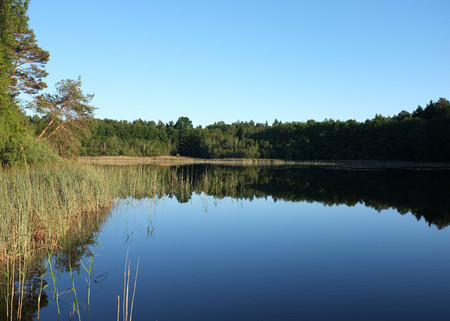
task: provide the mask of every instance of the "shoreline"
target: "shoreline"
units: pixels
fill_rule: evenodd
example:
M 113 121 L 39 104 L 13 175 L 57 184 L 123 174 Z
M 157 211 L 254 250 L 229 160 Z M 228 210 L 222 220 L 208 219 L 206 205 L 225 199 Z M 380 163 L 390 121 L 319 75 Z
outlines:
M 403 161 L 387 161 L 365 160 L 314 160 L 302 161 L 271 159 L 256 159 L 234 158 L 212 159 L 206 159 L 177 156 L 162 156 L 144 157 L 122 156 L 102 156 L 92 157 L 84 156 L 77 159 L 79 163 L 87 164 L 108 165 L 151 165 L 168 166 L 183 165 L 206 164 L 217 165 L 240 166 L 277 166 L 316 167 L 342 169 L 398 169 L 421 170 L 450 170 L 450 163 L 442 162 L 425 162 Z

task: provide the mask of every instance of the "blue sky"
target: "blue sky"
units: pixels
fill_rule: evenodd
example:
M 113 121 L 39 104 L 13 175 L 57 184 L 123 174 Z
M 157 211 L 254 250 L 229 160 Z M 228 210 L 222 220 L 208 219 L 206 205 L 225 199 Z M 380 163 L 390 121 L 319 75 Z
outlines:
M 30 24 L 35 31 L 39 44 L 50 53 L 48 85 L 51 92 L 58 80 L 81 76 L 85 92 L 95 93 L 96 117 L 123 120 L 141 119 L 167 122 L 187 115 L 195 125 L 207 125 L 219 121 L 232 122 L 253 120 L 257 122 L 321 120 L 326 118 L 361 121 L 379 114 L 392 116 L 404 109 L 410 111 L 440 97 L 450 98 L 450 0 L 372 1 L 206 0 L 135 0 L 130 2 L 110 0 L 32 0 L 29 8 Z

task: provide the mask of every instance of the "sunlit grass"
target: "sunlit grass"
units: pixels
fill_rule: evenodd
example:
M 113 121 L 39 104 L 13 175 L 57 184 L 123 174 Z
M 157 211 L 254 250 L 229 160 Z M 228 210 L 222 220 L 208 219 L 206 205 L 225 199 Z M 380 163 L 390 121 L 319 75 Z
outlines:
M 30 252 L 43 247 L 51 248 L 59 246 L 68 235 L 75 233 L 86 225 L 86 220 L 97 220 L 100 213 L 105 213 L 114 204 L 114 200 L 120 196 L 154 194 L 160 182 L 155 173 L 144 173 L 136 169 L 118 169 L 90 166 L 72 163 L 61 163 L 59 164 L 43 165 L 27 168 L 23 167 L 0 169 L 0 261 L 5 261 L 6 258 L 21 257 Z
M 98 169 L 91 167 L 76 165 L 69 163 L 61 163 L 50 165 L 42 165 L 29 168 L 16 168 L 2 169 L 0 179 L 0 245 L 1 243 L 0 254 L 2 258 L 14 256 L 22 256 L 29 251 L 35 249 L 40 245 L 55 245 L 68 234 L 70 230 L 83 221 L 82 216 L 97 212 L 101 209 L 110 206 L 114 198 L 114 194 L 102 172 Z

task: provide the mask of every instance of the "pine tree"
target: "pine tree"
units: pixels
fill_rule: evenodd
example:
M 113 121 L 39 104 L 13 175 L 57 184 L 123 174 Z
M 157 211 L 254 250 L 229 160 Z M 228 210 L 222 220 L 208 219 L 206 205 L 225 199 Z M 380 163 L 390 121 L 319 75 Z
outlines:
M 47 87 L 46 83 L 42 79 L 48 75 L 44 68 L 49 59 L 49 52 L 39 47 L 33 29 L 29 29 L 28 22 L 29 18 L 25 15 L 28 8 L 29 0 L 16 0 L 11 3 L 12 15 L 7 26 L 12 32 L 13 39 L 8 42 L 7 46 L 9 50 L 9 60 L 11 61 L 10 78 L 11 81 L 9 87 L 15 95 L 22 92 L 32 95 L 36 95 L 41 90 Z
M 42 72 L 38 74 L 36 72 L 39 68 L 34 67 L 30 64 L 26 63 L 17 68 L 13 77 L 16 56 L 12 49 L 17 48 L 19 44 L 18 40 L 21 36 L 26 34 L 26 30 L 31 31 L 28 27 L 28 18 L 26 14 L 29 0 L 1 0 L 0 3 L 0 164 L 22 163 L 25 161 L 30 162 L 42 160 L 48 156 L 55 157 L 53 153 L 45 143 L 37 140 L 31 132 L 31 129 L 14 98 L 19 92 L 14 89 L 20 87 L 26 88 L 31 86 L 31 93 L 44 85 L 41 84 L 37 86 L 32 84 L 32 81 L 37 81 L 36 75 L 43 76 Z M 33 37 L 28 37 L 29 46 L 35 41 Z M 26 74 L 28 68 L 36 70 Z M 33 50 L 37 50 L 35 45 Z

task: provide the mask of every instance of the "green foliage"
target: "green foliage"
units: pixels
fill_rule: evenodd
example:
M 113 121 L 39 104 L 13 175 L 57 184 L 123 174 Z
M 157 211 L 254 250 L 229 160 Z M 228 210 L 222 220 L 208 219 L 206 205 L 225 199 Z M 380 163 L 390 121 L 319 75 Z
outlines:
M 34 135 L 28 134 L 23 137 L 22 142 L 23 151 L 22 152 L 24 155 L 24 160 L 28 163 L 32 163 L 55 162 L 59 160 L 58 154 L 55 151 L 47 142 L 36 139 Z
M 93 117 L 94 106 L 89 105 L 94 95 L 92 94 L 84 94 L 81 88 L 81 79 L 80 77 L 76 80 L 69 79 L 60 81 L 56 85 L 57 94 L 47 94 L 38 96 L 29 106 L 37 113 L 44 116 L 49 119 L 49 123 L 38 136 L 38 138 L 48 139 L 60 130 L 63 126 L 76 121 L 88 119 Z
M 180 117 L 177 121 L 166 124 L 137 120 L 133 122 L 108 120 L 92 120 L 94 108 L 90 104 L 93 95 L 85 94 L 81 89 L 81 80 L 63 80 L 57 84 L 57 94 L 38 95 L 30 107 L 40 116 L 26 119 L 15 101 L 15 97 L 23 91 L 34 95 L 47 86 L 42 80 L 47 74 L 44 68 L 49 58 L 49 53 L 38 46 L 33 30 L 29 26 L 27 12 L 29 0 L 6 0 L 0 2 L 0 163 L 7 164 L 42 161 L 56 158 L 49 145 L 61 156 L 68 157 L 76 155 L 99 156 L 103 155 L 114 156 L 118 155 L 143 156 L 176 155 L 204 158 L 267 158 L 297 160 L 398 160 L 421 161 L 450 161 L 450 102 L 442 97 L 436 102 L 431 101 L 425 108 L 419 107 L 412 112 L 404 111 L 392 117 L 377 116 L 364 122 L 331 120 L 281 123 L 277 119 L 271 126 L 251 121 L 228 124 L 219 122 L 204 128 L 200 126 L 195 129 L 189 117 Z M 46 142 L 33 141 L 33 134 Z
M 47 142 L 42 142 L 37 140 L 26 124 L 24 125 L 25 119 L 20 112 L 11 108 L 0 108 L 0 164 L 5 165 L 43 162 L 48 161 L 53 161 L 58 159 L 56 154 Z
M 87 137 L 89 130 L 90 121 L 93 116 L 94 107 L 90 105 L 93 95 L 84 93 L 81 88 L 81 80 L 79 76 L 78 80 L 62 80 L 56 84 L 57 93 L 53 95 L 47 94 L 39 96 L 31 103 L 29 107 L 38 114 L 43 116 L 43 118 L 36 116 L 30 119 L 33 125 L 38 139 L 45 140 L 54 146 L 60 156 L 69 157 L 79 153 L 81 146 L 81 139 Z
M 8 76 L 11 81 L 7 84 L 13 95 L 17 95 L 22 92 L 34 95 L 48 86 L 41 79 L 46 77 L 47 73 L 44 68 L 49 59 L 49 53 L 38 46 L 34 30 L 29 28 L 28 23 L 29 18 L 26 14 L 28 8 L 29 0 L 11 0 L 4 4 L 6 18 L 4 26 L 8 36 L 1 41 L 6 49 L 5 53 L 8 58 L 9 63 L 8 68 Z
M 100 156 L 102 155 L 107 156 L 127 155 L 134 156 L 150 156 L 167 155 L 170 151 L 170 142 L 164 127 L 158 126 L 153 122 L 149 122 L 138 120 L 131 123 L 126 121 L 104 120 L 95 119 L 91 131 L 90 138 L 83 140 L 84 151 L 83 155 Z
M 5 1 L 1 1 L 0 4 L 0 108 L 5 109 L 8 103 L 9 103 L 8 88 L 10 81 L 9 75 L 10 71 L 11 63 L 9 56 L 9 51 L 7 46 L 10 41 L 11 36 L 11 32 L 7 28 L 8 18 L 11 12 L 11 4 Z
M 43 51 L 38 47 L 32 30 L 28 28 L 28 18 L 26 14 L 29 0 L 0 1 L 0 164 L 9 165 L 17 163 L 22 164 L 26 162 L 30 163 L 43 161 L 54 160 L 56 156 L 47 143 L 37 142 L 27 121 L 14 98 L 25 86 L 31 90 L 37 90 L 40 85 L 32 84 L 33 80 L 38 82 L 37 75 L 43 76 L 44 71 L 40 70 L 37 66 L 32 64 L 34 58 L 30 56 L 30 51 Z
M 44 68 L 49 59 L 49 53 L 38 46 L 34 32 L 32 29 L 28 29 L 21 32 L 15 32 L 14 44 L 9 46 L 11 55 L 10 59 L 13 63 L 13 68 L 11 74 L 11 82 L 10 87 L 15 93 L 24 92 L 33 95 L 37 94 L 41 90 L 47 87 L 46 83 L 42 79 L 48 75 Z
M 133 122 L 106 120 L 96 120 L 96 124 L 92 130 L 90 138 L 83 141 L 83 155 L 94 156 L 106 155 L 111 156 L 121 155 L 136 156 L 176 155 L 202 158 L 265 158 L 295 160 L 386 160 L 409 161 L 450 161 L 450 104 L 448 100 L 441 98 L 435 102 L 431 101 L 425 108 L 419 107 L 411 113 L 403 111 L 392 117 L 377 115 L 372 119 L 360 123 L 354 120 L 340 121 L 332 120 L 282 123 L 276 120 L 273 125 L 250 122 L 238 122 L 231 124 L 219 122 L 209 126 L 193 128 L 192 123 L 187 117 L 180 117 L 176 123 L 170 122 L 166 124 L 138 120 Z
M 10 0 L 0 2 L 0 161 L 2 165 L 28 162 L 30 163 L 57 159 L 55 151 L 61 156 L 68 157 L 78 154 L 81 148 L 81 139 L 87 138 L 89 133 L 88 126 L 93 115 L 94 108 L 90 105 L 93 95 L 84 93 L 81 89 L 81 79 L 73 80 L 61 80 L 56 87 L 56 95 L 47 94 L 35 96 L 40 90 L 48 86 L 41 80 L 48 75 L 44 68 L 49 58 L 49 53 L 38 46 L 34 32 L 28 25 L 28 19 L 27 12 L 29 0 Z M 23 92 L 30 94 L 35 98 L 30 105 L 33 111 L 43 117 L 28 119 L 20 109 L 16 101 L 16 97 Z

